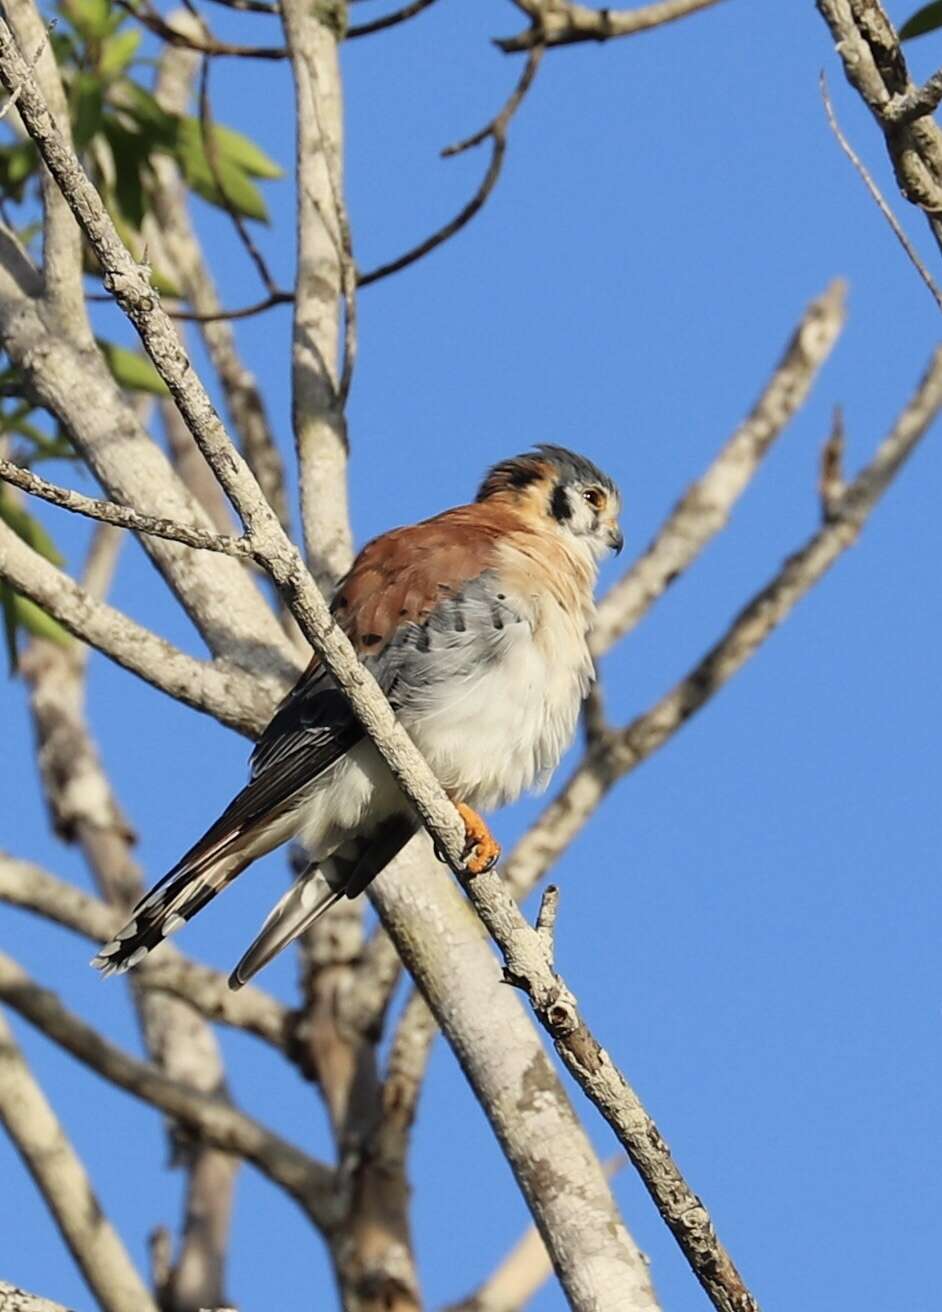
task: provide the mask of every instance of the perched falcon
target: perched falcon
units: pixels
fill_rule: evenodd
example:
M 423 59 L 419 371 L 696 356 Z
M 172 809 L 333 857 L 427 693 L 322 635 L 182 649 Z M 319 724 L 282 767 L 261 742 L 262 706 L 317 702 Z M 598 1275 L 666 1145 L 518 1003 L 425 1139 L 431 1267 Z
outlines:
M 592 462 L 559 446 L 545 445 L 491 468 L 474 501 L 415 525 L 391 531 L 367 544 L 338 588 L 331 610 L 466 821 L 470 870 L 488 869 L 500 850 L 477 811 L 505 804 L 550 775 L 570 742 L 593 669 L 587 642 L 598 562 L 607 549 L 621 550 L 619 490 Z M 420 828 L 420 821 L 345 701 L 315 658 L 273 717 L 252 753 L 250 780 L 211 828 L 137 906 L 133 917 L 93 962 L 106 975 L 130 969 L 193 916 L 253 861 L 292 838 L 301 842 L 311 864 L 276 905 L 229 980 L 237 989 L 343 896 L 356 897 Z

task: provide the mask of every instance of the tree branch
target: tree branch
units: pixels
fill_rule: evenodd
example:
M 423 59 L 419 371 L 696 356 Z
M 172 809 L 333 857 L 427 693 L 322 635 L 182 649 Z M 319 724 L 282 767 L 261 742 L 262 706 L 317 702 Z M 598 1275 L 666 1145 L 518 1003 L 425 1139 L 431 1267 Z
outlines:
M 60 1304 L 55 1303 L 0 1280 L 0 1312 L 73 1312 Z
M 244 559 L 252 556 L 251 544 L 247 539 L 213 533 L 168 519 L 145 514 L 114 502 L 98 500 L 51 483 L 29 470 L 0 457 L 0 479 L 61 508 L 140 534 L 152 535 L 198 549 L 216 552 Z
M 542 57 L 542 46 L 538 45 L 530 54 L 520 79 L 499 113 L 488 124 L 468 138 L 442 150 L 442 158 L 450 158 L 488 140 L 491 144 L 491 155 L 486 172 L 477 190 L 464 207 L 447 223 L 417 245 L 393 260 L 365 273 L 357 273 L 357 286 L 364 287 L 409 267 L 449 240 L 468 224 L 482 208 L 495 188 L 505 160 L 509 124 L 533 83 Z
M 292 417 L 299 471 L 302 527 L 308 563 L 321 590 L 329 596 L 353 559 L 347 488 L 348 440 L 338 373 L 340 303 L 344 293 L 342 185 L 342 99 L 336 35 L 304 0 L 288 0 L 280 6 L 294 80 L 296 124 L 297 264 L 292 346 Z
M 845 285 L 836 280 L 809 306 L 795 330 L 779 362 L 752 409 L 698 481 L 691 486 L 658 531 L 654 541 L 599 603 L 591 640 L 593 652 L 598 658 L 635 625 L 672 582 L 694 562 L 708 542 L 726 526 L 732 509 L 776 439 L 804 403 L 818 373 L 829 356 L 845 320 Z
M 203 1143 L 246 1160 L 297 1201 L 316 1226 L 329 1232 L 336 1219 L 332 1171 L 231 1105 L 191 1089 L 144 1062 L 134 1060 L 66 1009 L 54 993 L 39 986 L 9 956 L 0 952 L 0 999 L 45 1035 L 105 1079 L 169 1115 L 194 1132 Z
M 487 943 L 468 931 L 468 911 L 457 889 L 436 869 L 405 891 L 388 871 L 376 883 L 373 894 L 399 950 L 415 972 L 491 1120 L 552 1253 L 564 1287 L 576 1309 L 651 1308 L 655 1303 L 644 1265 L 620 1222 L 605 1177 L 555 1078 L 526 1015 L 500 987 Z M 201 384 L 183 356 L 172 327 L 138 266 L 122 245 L 90 182 L 61 140 L 4 25 L 0 23 L 0 80 L 27 83 L 20 100 L 21 117 L 67 197 L 122 308 L 131 320 L 257 548 L 256 554 L 278 585 L 298 621 L 443 852 L 458 867 L 464 859 L 465 832 L 462 821 L 343 634 L 334 626 L 327 608 L 245 464 L 229 442 Z M 417 941 L 416 929 L 433 921 L 438 927 L 434 945 Z M 554 1189 L 545 1189 L 547 1144 L 552 1144 Z M 532 1107 L 536 1093 L 539 1106 L 521 1119 L 521 1099 Z M 422 897 L 422 914 L 416 914 L 416 896 Z
M 829 125 L 843 151 L 858 173 L 872 198 L 938 306 L 942 310 L 942 293 L 881 192 L 871 174 L 853 148 L 839 125 L 829 95 L 825 76 L 823 71 L 820 78 L 821 93 Z
M 719 0 L 662 0 L 635 10 L 592 9 L 583 5 L 567 3 L 562 0 L 513 0 L 519 9 L 531 17 L 531 28 L 517 36 L 495 40 L 495 44 L 506 53 L 520 52 L 541 44 L 548 47 L 589 41 L 602 42 L 616 37 L 629 36 L 658 27 L 688 16 L 715 4 Z
M 917 389 L 870 462 L 832 503 L 827 521 L 786 563 L 770 582 L 745 606 L 719 641 L 686 676 L 651 709 L 620 730 L 612 733 L 587 755 L 502 866 L 503 883 L 517 899 L 523 897 L 562 854 L 614 784 L 664 745 L 744 664 L 857 537 L 866 519 L 942 408 L 942 352 L 936 351 Z
M 232 325 L 226 321 L 210 270 L 190 221 L 187 198 L 176 162 L 168 155 L 156 153 L 152 161 L 156 181 L 154 204 L 165 247 L 193 314 L 224 395 L 227 409 L 244 453 L 267 498 L 287 532 L 290 524 L 283 464 L 256 379 L 240 355 Z M 159 58 L 155 95 L 161 107 L 172 113 L 185 114 L 199 60 L 198 56 L 181 48 L 168 46 Z M 187 11 L 175 11 L 171 16 L 176 25 L 198 29 L 198 22 Z
M 0 577 L 59 621 L 68 631 L 163 692 L 250 737 L 257 737 L 270 717 L 277 694 L 275 688 L 223 663 L 197 661 L 107 604 L 95 600 L 64 573 L 36 553 L 4 523 L 0 522 Z
M 2 1013 L 0 1013 L 0 1119 L 30 1172 L 102 1312 L 128 1312 L 129 1307 L 142 1312 L 157 1312 L 156 1306 L 113 1227 L 107 1219 L 94 1192 L 85 1169 L 38 1083 L 33 1077 Z M 0 1288 L 0 1308 L 5 1302 Z
M 914 119 L 907 113 L 919 100 L 919 91 L 910 79 L 897 34 L 879 0 L 816 0 L 818 9 L 831 32 L 847 79 L 865 102 L 881 131 L 898 183 L 905 197 L 925 213 L 931 232 L 942 250 L 942 131 L 927 112 Z

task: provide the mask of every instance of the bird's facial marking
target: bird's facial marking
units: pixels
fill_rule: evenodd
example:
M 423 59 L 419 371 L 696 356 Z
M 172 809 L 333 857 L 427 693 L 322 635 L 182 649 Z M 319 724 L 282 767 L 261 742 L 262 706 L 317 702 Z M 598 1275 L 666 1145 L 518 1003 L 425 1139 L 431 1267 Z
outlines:
M 376 646 L 381 640 L 381 634 L 372 632 L 361 635 L 361 642 L 364 647 Z
M 554 485 L 550 498 L 550 513 L 557 522 L 563 523 L 572 518 L 573 513 L 567 489 L 563 483 L 559 482 Z

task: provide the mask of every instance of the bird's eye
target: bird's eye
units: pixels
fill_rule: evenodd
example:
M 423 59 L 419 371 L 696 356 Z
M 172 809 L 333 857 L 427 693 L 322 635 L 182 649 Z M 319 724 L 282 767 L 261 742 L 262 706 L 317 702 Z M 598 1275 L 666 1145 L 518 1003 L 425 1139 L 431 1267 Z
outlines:
M 596 511 L 601 510 L 605 503 L 605 495 L 599 488 L 593 487 L 588 487 L 583 492 L 584 500 Z

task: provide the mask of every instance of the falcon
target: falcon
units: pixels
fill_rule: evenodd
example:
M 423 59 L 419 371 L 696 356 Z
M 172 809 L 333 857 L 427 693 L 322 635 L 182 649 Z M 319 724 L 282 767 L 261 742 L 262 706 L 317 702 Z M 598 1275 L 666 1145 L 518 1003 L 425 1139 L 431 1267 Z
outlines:
M 364 548 L 336 592 L 331 611 L 463 817 L 468 837 L 467 868 L 473 874 L 492 867 L 501 850 L 478 812 L 502 805 L 547 780 L 569 744 L 594 671 L 588 645 L 598 563 L 608 550 L 621 551 L 620 496 L 615 484 L 589 460 L 560 446 L 547 444 L 498 464 L 487 473 L 474 502 L 380 536 Z M 342 897 L 356 898 L 417 832 L 422 823 L 316 656 L 274 715 L 252 752 L 249 782 L 212 826 L 136 907 L 131 920 L 92 960 L 104 975 L 125 972 L 186 923 L 251 863 L 289 840 L 300 842 L 310 863 L 277 904 L 230 977 L 230 987 L 239 988 Z

